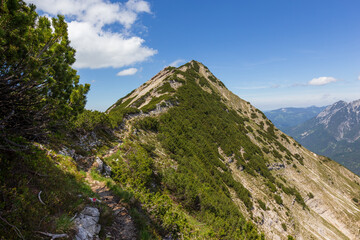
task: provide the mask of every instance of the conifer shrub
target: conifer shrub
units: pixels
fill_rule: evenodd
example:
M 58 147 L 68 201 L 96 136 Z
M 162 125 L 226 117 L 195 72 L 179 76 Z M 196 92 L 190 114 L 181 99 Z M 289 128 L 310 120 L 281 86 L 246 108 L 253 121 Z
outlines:
M 137 121 L 134 125 L 136 128 L 150 131 L 157 132 L 159 127 L 159 123 L 157 119 L 153 117 L 146 117 Z
M 258 201 L 259 205 L 261 208 L 262 209 L 265 211 L 266 211 L 266 205 L 263 201 L 259 199 Z
M 170 93 L 175 92 L 175 89 L 171 87 L 170 82 L 168 82 L 164 83 L 161 87 L 158 88 L 158 93 L 162 94 L 163 93 Z
M 283 205 L 283 202 L 281 196 L 280 196 L 276 194 L 275 193 L 274 198 L 277 204 L 282 205 Z

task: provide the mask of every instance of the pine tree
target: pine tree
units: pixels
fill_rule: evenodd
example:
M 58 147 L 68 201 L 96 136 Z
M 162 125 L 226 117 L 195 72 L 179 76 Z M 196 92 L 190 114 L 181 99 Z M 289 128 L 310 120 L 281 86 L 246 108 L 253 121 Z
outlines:
M 37 14 L 34 5 L 28 5 L 21 0 L 2 0 L 0 8 L 0 148 L 8 150 L 17 145 L 15 139 L 20 137 L 31 141 L 43 139 L 50 132 L 63 126 L 83 110 L 86 102 L 86 94 L 89 90 L 90 84 L 81 85 L 76 71 L 71 66 L 75 61 L 75 51 L 70 45 L 67 30 L 67 25 L 63 16 L 51 19 Z

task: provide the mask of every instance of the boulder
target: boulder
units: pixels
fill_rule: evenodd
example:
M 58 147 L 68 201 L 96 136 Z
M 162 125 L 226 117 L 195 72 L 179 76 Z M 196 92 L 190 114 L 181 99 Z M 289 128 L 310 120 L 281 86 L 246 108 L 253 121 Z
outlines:
M 93 167 L 95 167 L 97 171 L 101 174 L 102 173 L 104 168 L 104 164 L 102 160 L 98 157 L 97 156 L 93 165 Z
M 77 218 L 75 218 L 74 222 L 76 226 L 77 230 L 75 237 L 76 240 L 88 240 L 99 239 L 98 235 L 101 229 L 101 227 L 98 223 L 100 215 L 100 211 L 97 208 L 93 207 L 85 207 L 82 212 L 81 212 Z
M 111 175 L 111 167 L 105 164 L 104 163 L 103 171 L 103 175 L 106 177 L 110 177 Z

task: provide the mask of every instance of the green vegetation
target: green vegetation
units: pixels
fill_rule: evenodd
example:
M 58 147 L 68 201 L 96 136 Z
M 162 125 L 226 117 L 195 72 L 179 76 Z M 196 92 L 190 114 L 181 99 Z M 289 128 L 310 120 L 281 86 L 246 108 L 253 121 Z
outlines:
M 266 204 L 261 200 L 259 198 L 258 202 L 260 207 L 265 211 L 266 211 L 267 207 L 266 209 Z
M 16 234 L 14 228 L 12 228 L 2 220 L 0 226 L 1 236 L 5 239 L 19 239 L 21 234 L 26 239 L 34 239 L 34 231 L 41 231 L 62 233 L 67 232 L 72 229 L 72 223 L 69 219 L 82 209 L 88 198 L 94 196 L 89 186 L 85 184 L 82 173 L 78 171 L 75 163 L 72 158 L 61 155 L 57 155 L 51 151 L 43 150 L 39 147 L 35 146 L 31 146 L 27 152 L 7 153 L 0 154 L 0 196 L 1 200 L 0 205 L 1 218 L 18 228 L 20 233 Z M 39 201 L 38 197 L 39 193 L 44 204 Z
M 213 82 L 216 83 L 217 83 L 217 79 L 215 77 L 211 76 L 209 76 L 208 79 Z
M 157 132 L 159 128 L 159 123 L 157 119 L 153 117 L 146 117 L 142 119 L 137 121 L 133 126 L 139 129 L 148 130 L 150 131 Z
M 80 114 L 78 115 L 74 122 L 74 126 L 77 130 L 85 132 L 96 131 L 107 129 L 111 129 L 112 127 L 111 121 L 109 117 L 104 113 L 97 111 L 85 110 Z
M 208 85 L 207 79 L 201 79 L 194 69 L 190 68 L 187 72 L 177 71 L 176 74 L 183 74 L 187 81 L 176 91 L 174 96 L 164 95 L 159 98 L 155 98 L 141 110 L 145 111 L 155 108 L 156 104 L 169 97 L 176 99 L 177 105 L 158 117 L 147 117 L 136 121 L 133 127 L 156 133 L 157 138 L 167 153 L 177 164 L 177 168 L 156 169 L 156 165 L 152 159 L 154 146 L 150 144 L 137 144 L 127 143 L 120 152 L 110 158 L 120 160 L 112 163 L 114 174 L 113 178 L 124 186 L 128 186 L 140 195 L 136 196 L 142 202 L 161 202 L 165 205 L 173 205 L 166 210 L 152 211 L 153 219 L 158 219 L 158 228 L 168 231 L 172 229 L 184 233 L 184 229 L 192 228 L 187 217 L 182 215 L 183 210 L 174 208 L 172 201 L 168 200 L 168 194 L 198 221 L 205 223 L 212 229 L 213 238 L 237 239 L 239 235 L 260 237 L 254 227 L 247 229 L 246 226 L 250 226 L 240 212 L 237 206 L 233 203 L 229 189 L 242 201 L 249 211 L 254 207 L 249 191 L 239 182 L 235 181 L 226 165 L 220 160 L 221 156 L 217 150 L 219 146 L 227 156 L 234 155 L 238 165 L 242 164 L 248 172 L 254 175 L 259 174 L 267 178 L 274 180 L 267 168 L 261 149 L 250 141 L 246 134 L 244 120 L 234 111 L 227 108 L 220 100 L 217 94 L 204 91 L 199 87 L 204 80 Z M 239 150 L 239 146 L 242 146 L 246 153 L 246 163 Z M 169 214 L 178 218 L 170 217 L 170 222 L 165 224 L 165 220 Z M 163 183 L 166 189 L 162 190 L 159 183 Z M 158 203 L 151 206 L 159 209 Z M 127 153 L 125 158 L 122 153 Z M 146 192 L 149 188 L 151 192 Z
M 283 205 L 283 202 L 281 196 L 280 196 L 276 194 L 274 194 L 274 198 L 277 204 L 282 205 Z
M 121 124 L 123 121 L 123 119 L 126 115 L 139 113 L 141 111 L 137 108 L 129 107 L 128 106 L 130 103 L 134 98 L 130 98 L 125 101 L 124 102 L 125 98 L 122 101 L 121 99 L 121 103 L 117 105 L 112 109 L 111 110 L 108 115 L 113 125 L 113 126 L 117 126 Z
M 284 139 L 290 144 L 290 142 L 288 138 L 285 134 L 281 134 L 280 136 Z
M 271 192 L 275 193 L 277 191 L 276 187 L 272 182 L 268 180 L 266 183 L 266 184 L 269 188 Z
M 86 102 L 86 94 L 89 90 L 90 84 L 80 85 L 78 73 L 70 67 L 75 61 L 75 50 L 71 47 L 68 39 L 67 26 L 63 16 L 49 20 L 46 16 L 39 17 L 35 10 L 35 5 L 28 6 L 23 1 L 15 0 L 6 0 L 1 2 L 0 10 L 1 14 L 0 29 L 0 85 L 0 123 L 1 127 L 0 134 L 0 149 L 20 148 L 16 138 L 21 137 L 30 141 L 38 141 L 47 137 L 48 133 L 62 129 L 83 110 Z
M 133 103 L 133 106 L 137 108 L 143 104 L 150 95 L 149 91 L 148 93 L 147 93 L 138 99 Z
M 301 165 L 304 165 L 304 161 L 303 163 L 304 158 L 298 154 L 295 154 L 294 157 L 298 160 Z
M 1 2 L 0 41 L 1 76 L 0 105 L 5 106 L 0 113 L 0 153 L 0 239 L 27 239 L 40 238 L 36 232 L 68 233 L 70 238 L 74 237 L 73 216 L 89 204 L 88 197 L 98 197 L 85 181 L 87 174 L 80 169 L 91 164 L 85 156 L 95 155 L 100 156 L 110 143 L 115 129 L 121 126 L 129 115 L 152 111 L 158 106 L 173 106 L 161 115 L 141 117 L 128 121 L 129 128 L 122 132 L 121 144 L 116 146 L 113 154 L 105 158 L 105 162 L 112 167 L 111 178 L 102 177 L 94 169 L 89 173 L 93 179 L 103 182 L 129 211 L 136 225 L 139 239 L 160 239 L 166 236 L 176 239 L 265 239 L 264 234 L 260 234 L 254 224 L 246 220 L 241 210 L 252 219 L 255 203 L 264 211 L 269 210 L 264 201 L 254 199 L 239 179 L 246 178 L 264 183 L 266 190 L 279 206 L 284 204 L 280 194 L 293 195 L 297 203 L 306 208 L 305 202 L 296 188 L 289 185 L 280 174 L 274 175 L 268 169 L 272 154 L 277 162 L 285 157 L 289 165 L 294 157 L 303 165 L 304 158 L 298 154 L 293 155 L 281 143 L 290 141 L 286 135 L 280 134 L 282 140 L 277 138 L 278 131 L 259 110 L 250 108 L 251 118 L 256 119 L 259 113 L 264 119 L 258 125 L 248 118 L 239 116 L 240 109 L 236 111 L 225 104 L 227 100 L 219 95 L 211 82 L 226 87 L 213 76 L 207 78 L 199 74 L 200 66 L 196 60 L 186 64 L 189 68 L 184 72 L 169 66 L 167 70 L 175 72 L 156 91 L 162 96 L 152 97 L 150 91 L 133 102 L 136 96 L 131 95 L 134 91 L 118 101 L 107 114 L 96 111 L 84 110 L 85 96 L 89 89 L 89 85 L 80 85 L 76 71 L 70 67 L 74 62 L 75 51 L 69 45 L 65 20 L 61 16 L 51 22 L 45 17 L 38 17 L 33 6 L 28 7 L 22 0 L 6 0 Z M 113 220 L 113 211 L 104 204 L 92 203 L 101 210 L 101 227 L 110 226 Z M 58 154 L 48 146 L 55 146 L 54 142 L 59 143 L 54 149 L 58 151 L 62 148 L 76 152 L 76 158 Z M 85 147 L 88 135 L 96 135 L 96 143 Z M 290 218 L 290 209 L 285 206 L 273 208 L 286 211 L 286 215 Z M 175 90 L 169 82 L 176 81 L 183 83 Z M 236 166 L 241 167 L 242 172 L 235 176 L 232 171 Z M 34 142 L 43 140 L 45 135 L 48 141 L 43 145 Z M 260 145 L 254 144 L 250 138 L 254 137 Z M 282 228 L 287 232 L 287 224 L 281 223 Z M 178 78 L 178 74 L 183 75 L 186 80 Z M 313 194 L 309 192 L 307 197 L 314 198 Z M 359 200 L 354 197 L 353 201 L 358 204 Z
M 158 93 L 170 93 L 175 92 L 175 89 L 172 88 L 170 84 L 170 82 L 165 82 L 162 86 L 158 88 Z
M 146 113 L 150 111 L 155 109 L 157 104 L 158 104 L 163 101 L 169 101 L 171 102 L 173 98 L 172 97 L 171 95 L 165 94 L 166 95 L 162 95 L 159 97 L 153 97 L 149 103 L 141 108 L 142 111 Z
M 159 238 L 157 233 L 153 231 L 156 227 L 154 223 L 150 221 L 149 217 L 145 214 L 140 204 L 136 201 L 134 201 L 135 197 L 133 193 L 125 190 L 117 183 L 111 178 L 107 178 L 102 176 L 96 171 L 92 169 L 91 174 L 92 178 L 99 181 L 105 182 L 107 187 L 111 190 L 112 193 L 119 197 L 121 202 L 126 203 L 130 208 L 129 212 L 136 226 L 139 233 L 138 235 L 140 239 L 154 239 Z
M 288 195 L 292 195 L 295 196 L 295 201 L 299 203 L 299 204 L 303 206 L 303 208 L 306 208 L 306 205 L 301 195 L 296 189 L 297 188 L 291 187 L 287 187 L 283 184 L 279 182 L 276 182 L 277 186 L 281 189 L 282 189 L 283 192 Z

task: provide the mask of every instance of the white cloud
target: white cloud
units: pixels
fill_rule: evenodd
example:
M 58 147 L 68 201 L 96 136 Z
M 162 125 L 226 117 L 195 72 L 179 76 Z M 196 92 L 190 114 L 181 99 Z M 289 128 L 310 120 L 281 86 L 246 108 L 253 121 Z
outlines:
M 112 2 L 104 0 L 27 0 L 26 1 L 34 4 L 45 14 L 55 16 L 59 14 L 65 15 L 68 22 L 68 31 L 71 44 L 76 50 L 76 61 L 73 67 L 80 68 L 90 68 L 95 69 L 109 67 L 117 68 L 144 61 L 157 53 L 157 51 L 144 45 L 144 39 L 137 36 L 130 36 L 129 33 L 133 24 L 137 21 L 139 13 L 151 13 L 150 4 L 143 0 L 129 0 L 125 3 Z M 114 32 L 111 27 L 113 24 L 123 26 L 122 32 Z
M 129 69 L 125 69 L 117 73 L 117 76 L 126 76 L 133 75 L 139 70 L 135 68 L 127 68 Z
M 332 77 L 321 77 L 317 78 L 314 78 L 310 81 L 307 83 L 310 85 L 318 85 L 316 86 L 325 85 L 333 82 L 337 82 L 338 80 Z
M 75 62 L 74 66 L 78 68 L 99 68 L 112 67 L 117 68 L 129 65 L 134 63 L 143 61 L 157 52 L 156 50 L 143 46 L 144 40 L 138 37 L 125 38 L 123 34 L 117 33 L 111 33 L 104 31 L 98 29 L 92 25 L 86 22 L 78 22 L 74 21 L 69 24 L 69 35 L 73 45 L 77 51 L 76 56 L 77 61 Z
M 150 6 L 146 1 L 138 0 L 129 0 L 126 4 L 127 8 L 137 12 L 142 12 L 151 13 Z
M 358 80 L 360 80 L 360 74 L 358 77 Z
M 185 63 L 186 61 L 182 59 L 177 59 L 179 60 L 176 60 L 169 64 L 168 66 L 177 67 L 182 63 Z

